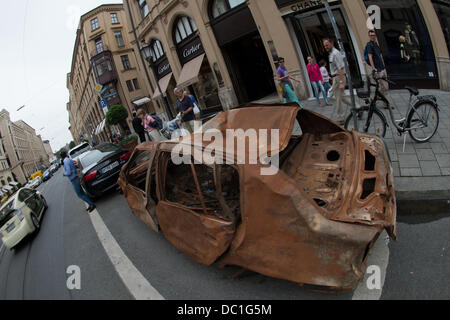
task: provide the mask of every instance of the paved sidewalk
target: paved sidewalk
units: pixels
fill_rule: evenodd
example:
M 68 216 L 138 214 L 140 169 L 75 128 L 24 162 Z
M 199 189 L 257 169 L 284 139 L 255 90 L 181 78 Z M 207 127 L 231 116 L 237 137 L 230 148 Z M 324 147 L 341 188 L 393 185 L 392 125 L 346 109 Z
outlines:
M 399 198 L 410 199 L 450 199 L 450 92 L 438 90 L 429 90 L 421 89 L 419 95 L 433 95 L 437 97 L 440 110 L 440 122 L 438 131 L 430 142 L 420 144 L 415 142 L 407 135 L 405 148 L 403 152 L 403 137 L 399 136 L 388 115 L 388 111 L 383 109 L 383 105 L 380 101 L 380 110 L 384 112 L 389 124 L 385 140 L 390 152 L 394 170 L 396 190 Z M 408 108 L 409 94 L 407 90 L 391 90 L 389 99 L 395 107 L 394 114 L 396 120 L 405 117 Z M 315 99 L 310 99 L 301 102 L 305 108 L 315 111 L 331 119 L 336 120 L 334 113 L 334 107 L 319 107 Z M 272 97 L 271 103 L 279 102 L 276 97 Z M 335 99 L 330 99 L 330 103 L 334 103 Z M 357 98 L 363 106 L 364 102 Z M 351 111 L 347 109 L 347 114 Z

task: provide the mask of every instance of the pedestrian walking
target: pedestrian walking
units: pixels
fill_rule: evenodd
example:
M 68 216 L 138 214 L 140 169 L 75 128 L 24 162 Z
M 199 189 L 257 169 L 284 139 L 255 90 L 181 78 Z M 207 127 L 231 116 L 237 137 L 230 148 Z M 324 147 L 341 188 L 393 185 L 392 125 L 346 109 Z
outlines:
M 345 112 L 343 107 L 343 103 L 351 107 L 352 107 L 352 103 L 350 99 L 344 96 L 347 80 L 346 76 L 345 67 L 344 57 L 339 50 L 334 47 L 334 41 L 329 38 L 325 38 L 323 41 L 323 45 L 329 54 L 329 60 L 331 77 L 333 80 L 332 90 L 333 90 L 336 100 L 335 112 L 337 117 L 338 124 L 343 125 L 345 117 Z M 360 104 L 356 103 L 356 108 L 358 109 L 362 108 Z
M 319 105 L 321 107 L 328 105 L 328 97 L 323 85 L 324 81 L 319 65 L 316 63 L 313 57 L 309 56 L 307 59 L 308 63 L 307 67 L 307 71 L 310 79 L 311 84 L 313 88 L 314 94 Z M 324 94 L 323 95 L 324 100 L 324 104 L 321 103 L 320 97 L 320 93 Z
M 184 94 L 183 89 L 179 88 L 175 88 L 174 92 L 177 97 L 177 108 L 181 115 L 181 122 L 185 129 L 192 133 L 194 132 L 195 120 L 194 108 L 194 104 L 190 98 Z
M 139 137 L 140 141 L 140 143 L 142 143 L 146 142 L 145 133 L 145 129 L 143 125 L 142 126 L 142 121 L 141 119 L 137 117 L 137 113 L 135 112 L 133 112 L 133 116 L 132 125 L 136 133 Z
M 327 100 L 330 95 L 330 90 L 332 87 L 331 83 L 330 82 L 331 79 L 327 69 L 327 63 L 325 60 L 321 60 L 319 64 L 320 64 L 320 70 L 324 82 L 323 83 L 324 88 L 327 95 Z M 333 105 L 328 102 L 327 104 L 328 106 L 332 106 Z
M 67 177 L 71 182 L 76 193 L 78 197 L 87 203 L 89 207 L 86 211 L 91 212 L 96 209 L 96 207 L 87 194 L 86 194 L 81 187 L 79 178 L 76 166 L 75 167 L 74 161 L 67 156 L 67 152 L 63 151 L 60 153 L 64 169 L 63 175 Z
M 370 41 L 367 44 L 365 50 L 365 59 L 367 63 L 371 69 L 371 73 L 378 78 L 383 78 L 383 77 L 387 78 L 387 74 L 381 48 L 379 46 L 376 33 L 374 30 L 369 30 L 369 37 Z M 382 94 L 388 99 L 389 84 L 384 81 L 380 81 L 380 85 L 379 89 Z M 388 109 L 388 105 L 384 101 L 385 109 Z
M 293 85 L 292 84 L 291 80 L 293 80 L 300 83 L 301 82 L 291 76 L 287 70 L 285 64 L 285 59 L 281 57 L 279 57 L 279 66 L 277 70 L 277 77 L 279 82 L 282 89 L 284 99 L 284 103 L 295 102 L 301 107 L 302 107 L 301 103 L 300 102 L 295 94 Z
M 165 141 L 166 139 L 163 137 L 159 131 L 162 127 L 161 128 L 161 123 L 154 117 L 145 113 L 144 109 L 140 109 L 137 113 L 137 117 L 141 120 L 141 124 L 147 132 L 149 135 L 152 141 L 157 142 Z

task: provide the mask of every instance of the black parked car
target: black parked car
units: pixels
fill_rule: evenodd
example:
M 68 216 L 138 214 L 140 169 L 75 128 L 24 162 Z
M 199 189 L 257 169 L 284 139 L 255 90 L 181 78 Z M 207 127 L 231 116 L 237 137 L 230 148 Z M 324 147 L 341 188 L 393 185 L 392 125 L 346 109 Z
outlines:
M 92 198 L 98 198 L 106 192 L 116 187 L 117 187 L 117 181 L 122 167 L 128 160 L 131 155 L 131 153 L 123 149 L 112 144 L 101 144 L 79 156 L 78 161 L 78 166 L 80 170 L 79 174 L 82 188 Z

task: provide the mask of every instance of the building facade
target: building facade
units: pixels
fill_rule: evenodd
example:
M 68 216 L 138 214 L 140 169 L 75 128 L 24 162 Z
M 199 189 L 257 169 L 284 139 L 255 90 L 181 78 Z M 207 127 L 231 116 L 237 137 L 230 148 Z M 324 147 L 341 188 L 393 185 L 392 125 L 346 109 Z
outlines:
M 118 133 L 118 127 L 109 128 L 105 124 L 105 115 L 109 107 L 119 104 L 123 105 L 128 111 L 127 125 L 131 129 L 132 112 L 139 107 L 144 107 L 147 111 L 152 112 L 153 108 L 149 94 L 148 81 L 143 80 L 141 66 L 137 61 L 137 55 L 130 43 L 131 40 L 125 13 L 121 4 L 115 5 L 102 5 L 81 16 L 74 49 L 71 72 L 67 75 L 67 86 L 70 96 L 70 100 L 67 105 L 67 110 L 69 114 L 70 130 L 74 139 L 77 144 L 84 140 L 99 142 L 108 141 L 112 133 Z
M 35 130 L 22 120 L 14 122 L 12 122 L 8 111 L 2 110 L 0 113 L 0 130 L 1 144 L 0 165 L 2 170 L 0 174 L 0 184 L 4 181 L 9 183 L 14 182 L 18 182 L 23 185 L 29 180 L 30 176 L 39 170 L 50 165 L 49 157 L 45 150 L 41 137 L 36 134 Z
M 52 149 L 51 144 L 50 146 L 50 141 L 46 140 L 42 142 L 46 153 L 48 155 L 48 159 L 50 163 L 51 163 L 56 160 L 56 158 Z
M 321 0 L 169 0 L 165 1 L 149 0 L 124 0 L 124 5 L 128 13 L 130 31 L 134 26 L 138 39 L 151 46 L 153 51 L 150 65 L 145 65 L 151 79 L 151 86 L 155 88 L 159 85 L 163 94 L 156 90 L 151 95 L 157 101 L 165 98 L 175 113 L 176 100 L 172 90 L 177 86 L 188 88 L 195 96 L 204 110 L 228 109 L 264 98 L 280 95 L 276 74 L 278 57 L 284 57 L 290 74 L 301 82 L 294 84 L 297 95 L 303 99 L 314 96 L 306 70 L 307 56 L 313 56 L 317 62 L 329 59 L 321 41 L 325 37 L 335 38 L 330 19 Z M 352 80 L 356 87 L 361 87 L 368 72 L 364 60 L 364 47 L 369 40 L 367 31 L 375 26 L 389 75 L 400 87 L 406 84 L 414 85 L 420 88 L 438 88 L 450 91 L 449 22 L 450 0 L 328 0 L 339 28 L 350 67 Z

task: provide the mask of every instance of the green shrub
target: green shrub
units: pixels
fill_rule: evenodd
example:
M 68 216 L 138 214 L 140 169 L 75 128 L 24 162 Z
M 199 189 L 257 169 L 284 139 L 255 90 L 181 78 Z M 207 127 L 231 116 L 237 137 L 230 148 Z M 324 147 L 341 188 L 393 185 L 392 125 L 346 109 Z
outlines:
M 128 117 L 128 112 L 124 106 L 120 105 L 113 105 L 108 111 L 106 114 L 106 123 L 108 126 L 117 125 L 121 123 L 127 119 Z

